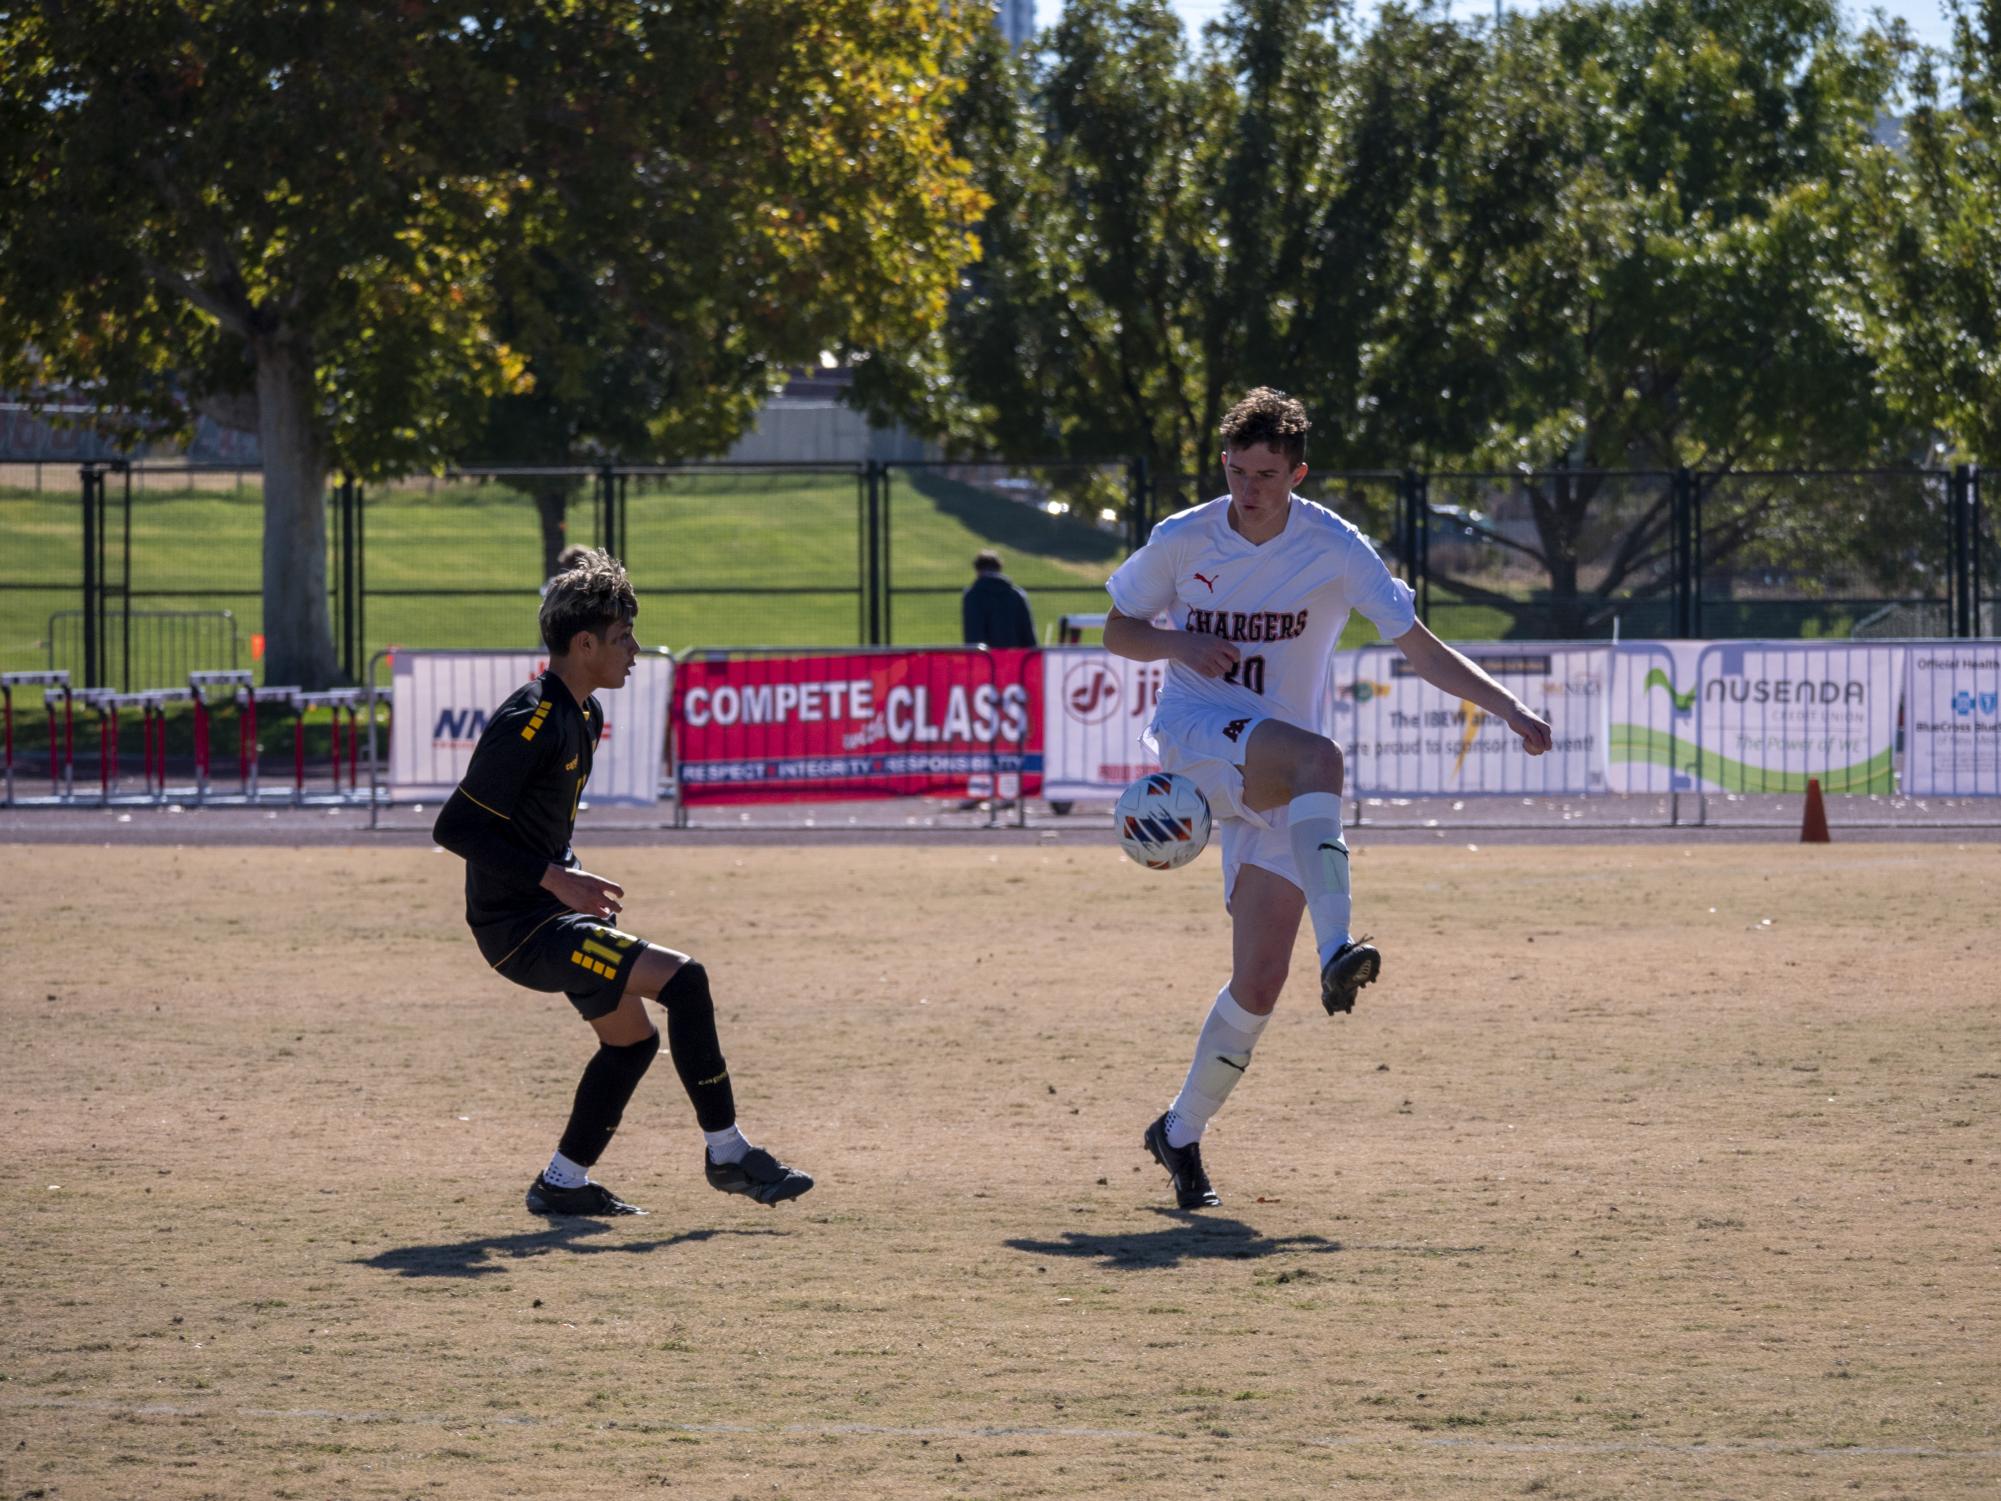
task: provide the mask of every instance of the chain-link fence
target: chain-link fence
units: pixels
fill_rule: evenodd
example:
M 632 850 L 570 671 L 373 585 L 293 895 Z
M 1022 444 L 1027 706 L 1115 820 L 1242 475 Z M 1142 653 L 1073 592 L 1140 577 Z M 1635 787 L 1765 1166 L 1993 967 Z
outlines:
M 1945 471 L 1876 471 L 1844 473 L 1748 472 L 1702 478 L 1695 633 L 1717 637 L 1791 638 L 1883 634 L 1883 625 L 1895 622 L 1905 636 L 1952 634 L 1951 474 Z
M 1157 519 L 1156 498 L 1182 491 L 1126 461 L 470 468 L 407 482 L 332 485 L 327 507 L 330 620 L 343 670 L 354 675 L 378 649 L 534 645 L 541 587 L 566 542 L 608 546 L 627 561 L 640 594 L 642 639 L 671 647 L 957 643 L 974 554 L 991 549 L 1030 598 L 1040 636 L 1061 617 L 1104 610 L 1103 581 Z M 1460 640 L 1963 635 L 1994 631 L 2001 551 L 1973 469 L 1833 473 L 1545 472 L 1311 473 L 1303 491 L 1355 523 L 1417 593 L 1422 616 L 1441 635 Z M 261 680 L 263 491 L 257 471 L 216 465 L 85 463 L 64 488 L 46 463 L 0 471 L 0 670 L 70 669 L 78 683 L 124 688 L 211 650 L 190 622 L 227 616 Z
M 84 581 L 82 506 L 76 465 L 0 464 L 0 672 L 41 671 L 48 667 L 49 621 L 60 612 L 80 609 Z
M 998 553 L 1005 575 L 1028 595 L 1038 639 L 1053 639 L 1054 622 L 1068 614 L 1101 612 L 1109 605 L 1103 582 L 1131 550 L 1131 469 L 1125 464 L 1052 463 L 1029 465 L 968 461 L 943 463 L 901 463 L 885 466 L 882 494 L 885 642 L 906 645 L 957 644 L 963 640 L 962 596 L 974 577 L 974 556 L 983 550 Z

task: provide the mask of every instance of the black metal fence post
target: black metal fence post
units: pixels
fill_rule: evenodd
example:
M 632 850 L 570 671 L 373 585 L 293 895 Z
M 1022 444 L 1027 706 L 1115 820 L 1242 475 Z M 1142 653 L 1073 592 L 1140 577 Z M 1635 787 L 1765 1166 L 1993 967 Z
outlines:
M 132 691 L 131 590 L 132 526 L 132 466 L 122 460 L 118 466 L 123 476 L 123 518 L 120 580 L 118 586 L 121 609 L 121 656 L 120 689 L 127 692 Z
M 1978 613 L 1974 606 L 1976 545 L 1973 533 L 1972 471 L 1969 465 L 1961 464 L 1952 470 L 1948 486 L 1948 574 L 1951 603 L 1950 616 L 1952 633 L 1958 638 L 1970 638 L 1977 633 Z
M 883 479 L 883 467 L 879 460 L 869 459 L 866 464 L 865 473 L 866 498 L 864 591 L 866 596 L 866 645 L 883 645 L 883 611 L 881 563 L 881 494 Z
M 1982 594 L 1985 564 L 1982 552 L 1984 541 L 1980 466 L 1967 465 L 1967 500 L 1970 542 L 1971 615 L 1969 635 L 1977 637 L 1982 634 L 1984 621 Z
M 1672 629 L 1675 636 L 1683 640 L 1694 636 L 1695 607 L 1693 597 L 1695 585 L 1693 500 L 1693 478 L 1689 470 L 1683 466 L 1669 475 L 1670 495 L 1670 521 L 1672 552 Z
M 360 681 L 362 641 L 361 626 L 361 587 L 359 545 L 359 487 L 352 473 L 344 472 L 335 491 L 334 544 L 336 603 L 340 624 L 338 647 L 339 666 L 343 678 L 351 683 Z
M 893 606 L 893 518 L 893 470 L 888 462 L 881 464 L 881 574 L 882 634 L 880 644 L 889 645 L 894 639 Z
M 1148 462 L 1143 454 L 1129 461 L 1127 468 L 1129 543 L 1131 550 L 1136 551 L 1145 544 L 1151 529 L 1151 510 L 1152 502 Z
M 84 645 L 79 685 L 85 687 L 101 685 L 96 669 L 100 645 L 99 624 L 101 605 L 101 580 L 99 572 L 99 531 L 98 498 L 101 477 L 93 465 L 86 464 L 79 471 L 82 488 L 82 545 L 83 583 L 81 604 Z
M 613 522 L 614 545 L 610 549 L 612 556 L 622 561 L 627 560 L 629 543 L 626 521 L 628 513 L 629 487 L 631 478 L 629 474 L 621 472 L 616 477 L 616 498 Z
M 1415 589 L 1418 582 L 1417 565 L 1418 535 L 1421 482 L 1417 471 L 1407 468 L 1399 478 L 1398 551 L 1402 565 L 1405 583 Z
M 1705 495 L 1704 475 L 1691 473 L 1688 483 L 1689 541 L 1688 555 L 1689 573 L 1689 637 L 1700 638 L 1703 634 L 1703 518 Z
M 1418 618 L 1429 625 L 1429 543 L 1430 537 L 1428 488 L 1429 476 L 1414 469 L 1406 469 L 1403 474 L 1400 486 L 1402 492 L 1401 547 L 1407 584 L 1414 590 Z

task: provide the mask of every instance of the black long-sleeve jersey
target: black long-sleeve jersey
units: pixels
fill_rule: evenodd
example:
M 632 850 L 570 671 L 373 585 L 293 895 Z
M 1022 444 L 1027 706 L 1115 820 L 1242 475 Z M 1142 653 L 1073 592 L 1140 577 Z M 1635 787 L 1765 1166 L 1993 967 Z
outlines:
M 580 706 L 559 676 L 548 670 L 510 696 L 492 715 L 475 748 L 467 772 L 439 814 L 433 833 L 437 843 L 466 860 L 466 917 L 483 954 L 494 964 L 506 956 L 553 913 L 569 910 L 539 884 L 548 865 L 577 866 L 571 844 L 577 811 L 604 722 L 602 707 L 593 695 Z

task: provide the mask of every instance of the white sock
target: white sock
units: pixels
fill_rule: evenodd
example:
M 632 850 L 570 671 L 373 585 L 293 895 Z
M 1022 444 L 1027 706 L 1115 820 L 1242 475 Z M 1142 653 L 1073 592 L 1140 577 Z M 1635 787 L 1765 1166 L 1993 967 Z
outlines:
M 1348 848 L 1342 835 L 1342 800 L 1336 793 L 1318 792 L 1298 796 L 1289 803 L 1289 835 L 1322 966 L 1350 938 L 1351 900 Z
M 549 1165 L 543 1172 L 544 1181 L 558 1188 L 573 1188 L 583 1186 L 588 1180 L 588 1170 L 558 1151 L 553 1155 Z
M 1248 1068 L 1251 1053 L 1270 1016 L 1245 1011 L 1225 987 L 1216 997 L 1201 1029 L 1189 1073 L 1168 1114 L 1167 1135 L 1169 1145 L 1180 1148 L 1200 1139 L 1208 1123 Z
M 719 1165 L 740 1162 L 750 1149 L 750 1145 L 737 1126 L 733 1124 L 721 1130 L 703 1133 L 710 1158 Z

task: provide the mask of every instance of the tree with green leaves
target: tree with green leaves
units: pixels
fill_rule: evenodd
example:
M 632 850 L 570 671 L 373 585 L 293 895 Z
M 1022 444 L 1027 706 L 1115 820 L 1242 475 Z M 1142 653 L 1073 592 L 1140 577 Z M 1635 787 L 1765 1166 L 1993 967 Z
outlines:
M 1626 5 L 1596 1 L 1560 6 L 1500 27 L 1493 37 L 1505 93 L 1487 91 L 1482 111 L 1514 160 L 1529 165 L 1514 209 L 1533 229 L 1469 263 L 1458 244 L 1510 206 L 1479 189 L 1443 204 L 1427 301 L 1456 303 L 1450 346 L 1483 347 L 1501 377 L 1449 391 L 1481 424 L 1463 457 L 1482 467 L 1522 471 L 1537 541 L 1499 538 L 1545 571 L 1558 630 L 1579 630 L 1618 592 L 1660 586 L 1671 505 L 1665 484 L 1636 506 L 1614 514 L 1606 471 L 1872 464 L 1891 456 L 1902 433 L 1881 394 L 1861 311 L 1868 279 L 1858 186 L 1895 79 L 1895 52 L 1881 37 L 1847 35 L 1833 0 L 1644 0 Z M 1707 513 L 1704 551 L 1715 564 L 1801 518 L 1793 491 L 1739 486 L 1736 505 Z M 1462 598 L 1500 598 L 1462 579 Z
M 444 9 L 392 0 L 135 0 L 112 9 L 48 1 L 0 15 L 0 385 L 81 386 L 134 417 L 186 422 L 189 399 L 253 399 L 265 468 L 264 607 L 271 677 L 316 687 L 336 675 L 326 596 L 324 490 L 332 467 L 374 475 L 440 464 L 483 428 L 497 399 L 544 396 L 567 413 L 557 424 L 612 444 L 641 429 L 657 445 L 727 442 L 777 368 L 849 342 L 893 349 L 941 320 L 958 267 L 975 252 L 966 228 L 983 207 L 943 131 L 952 60 L 974 19 L 927 1 L 625 0 L 583 8 L 546 0 L 483 0 Z
M 1874 228 L 1885 248 L 1881 316 L 1875 327 L 1887 379 L 1909 418 L 1939 434 L 1946 452 L 1964 461 L 2001 453 L 2001 234 L 1997 234 L 1997 205 L 2001 205 L 2001 0 L 1984 0 L 1956 15 L 1953 44 L 1945 56 L 1920 55 L 1912 77 L 1912 105 L 1905 119 L 1905 151 L 1885 158 L 1875 179 L 1880 213 Z
M 1585 628 L 1614 596 L 1663 586 L 1671 490 L 1608 489 L 1607 472 L 1877 463 L 1905 451 L 1910 429 L 1883 397 L 1869 324 L 1868 170 L 1888 154 L 1871 133 L 1893 95 L 1898 53 L 1889 38 L 1846 31 L 1834 0 L 1575 0 L 1496 25 L 1456 23 L 1444 4 L 1388 5 L 1362 30 L 1346 5 L 1301 0 L 1235 0 L 1191 55 L 1159 0 L 1077 0 L 1027 68 L 981 67 L 969 81 L 954 132 L 996 205 L 921 391 L 961 440 L 1014 454 L 1144 452 L 1178 504 L 1211 493 L 1215 419 L 1236 393 L 1264 381 L 1301 395 L 1315 416 L 1315 468 L 1467 468 L 1524 476 L 1532 533 L 1467 524 L 1543 579 L 1559 629 Z M 1704 546 L 1711 562 L 1813 544 L 1823 554 L 1866 550 L 1881 509 L 1747 483 L 1715 498 Z M 1461 597 L 1512 604 L 1520 582 L 1462 576 Z

